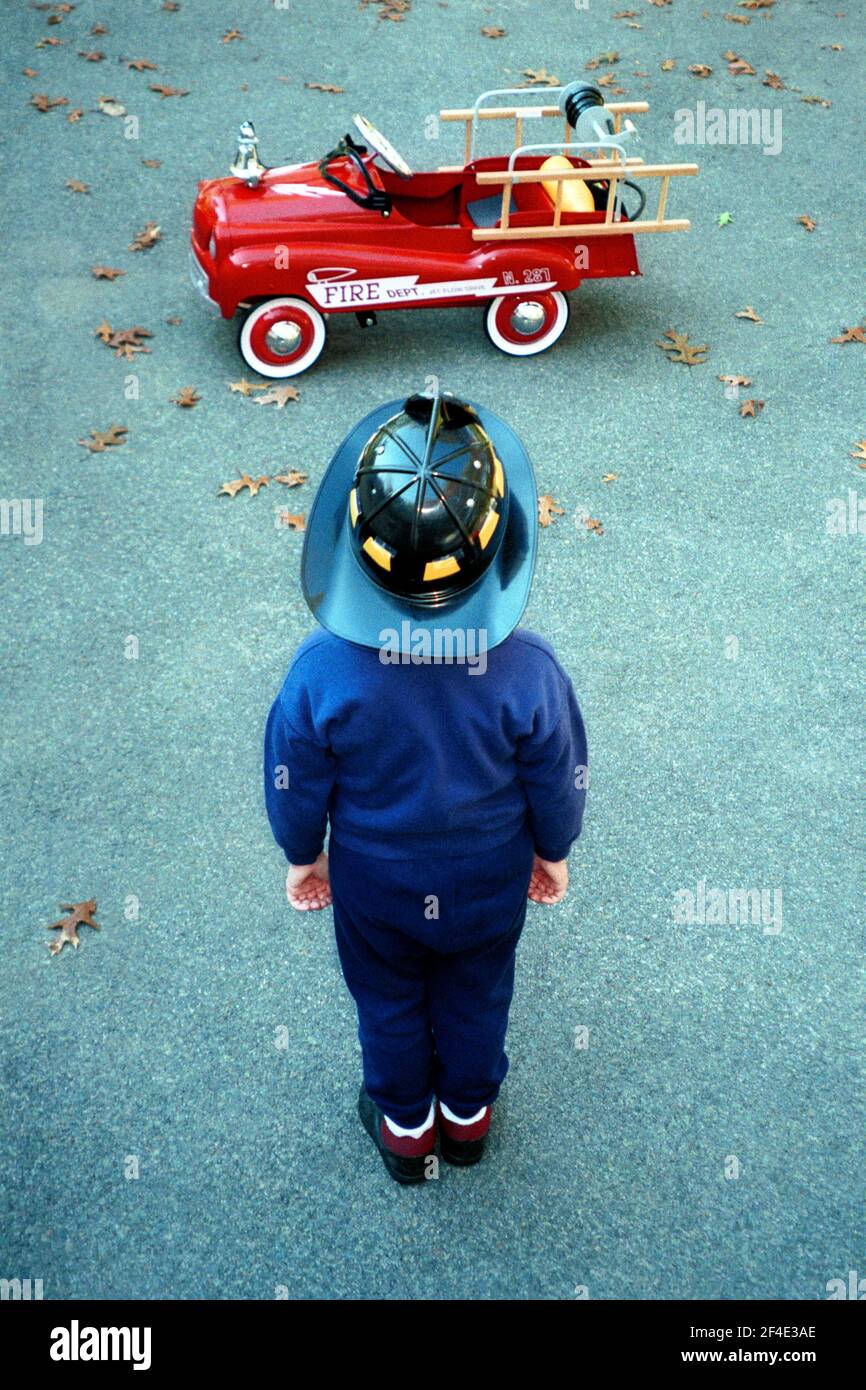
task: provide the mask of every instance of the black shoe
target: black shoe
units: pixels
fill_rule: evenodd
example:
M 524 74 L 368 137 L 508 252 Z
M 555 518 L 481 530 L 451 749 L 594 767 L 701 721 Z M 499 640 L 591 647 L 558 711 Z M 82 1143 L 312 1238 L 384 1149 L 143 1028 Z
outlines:
M 487 1107 L 485 1116 L 474 1125 L 465 1127 L 456 1125 L 442 1114 L 441 1107 L 437 1106 L 437 1113 L 440 1142 L 440 1152 L 443 1160 L 455 1166 L 470 1166 L 479 1162 L 485 1151 L 490 1120 L 490 1106 Z M 461 1137 L 461 1130 L 466 1134 L 472 1137 Z
M 435 1147 L 436 1135 L 436 1123 L 431 1128 L 429 1137 L 425 1134 L 422 1141 L 409 1141 L 428 1145 L 423 1153 L 412 1155 L 398 1153 L 388 1146 L 383 1136 L 384 1114 L 361 1086 L 358 1102 L 358 1111 L 362 1124 L 378 1149 L 388 1173 L 394 1180 L 403 1185 L 419 1184 L 425 1181 L 427 1176 L 427 1162 Z M 392 1141 L 398 1145 L 401 1141 L 395 1135 Z

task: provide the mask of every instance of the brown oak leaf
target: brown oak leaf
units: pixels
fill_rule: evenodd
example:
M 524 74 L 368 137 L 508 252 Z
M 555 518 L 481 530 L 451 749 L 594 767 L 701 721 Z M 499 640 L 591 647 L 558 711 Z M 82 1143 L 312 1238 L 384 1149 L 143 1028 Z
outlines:
M 855 459 L 862 459 L 866 460 L 866 438 L 855 443 L 854 450 L 849 456 Z M 857 466 L 861 468 L 866 468 L 866 463 L 861 463 Z
M 248 381 L 244 376 L 239 381 L 226 383 L 231 391 L 239 393 L 246 397 L 250 395 L 252 391 L 269 389 L 267 383 L 257 383 Z
M 850 328 L 844 328 L 840 337 L 830 339 L 831 343 L 838 344 L 845 344 L 853 342 L 866 343 L 866 328 L 863 326 L 857 326 Z
M 344 88 L 330 83 L 310 82 L 304 82 L 305 88 L 331 94 L 339 94 L 345 92 Z
M 297 388 L 290 386 L 277 386 L 269 389 L 266 394 L 256 398 L 255 404 L 260 405 L 276 404 L 279 409 L 283 409 L 288 401 L 298 401 L 300 394 Z
M 145 251 L 154 245 L 161 237 L 161 229 L 157 223 L 149 221 L 142 230 L 137 233 L 133 241 L 129 246 L 129 250 L 135 252 Z
M 240 40 L 244 37 L 240 31 L 236 29 L 230 29 L 223 35 L 222 40 L 223 43 Z
M 771 70 L 765 69 L 765 76 L 762 80 L 762 85 L 765 85 L 775 90 L 785 90 L 785 85 L 780 76 Z
M 101 930 L 100 926 L 92 919 L 97 907 L 96 899 L 92 899 L 74 904 L 61 904 L 61 910 L 69 915 L 49 925 L 47 929 L 60 931 L 60 936 L 50 943 L 49 950 L 52 955 L 58 955 L 66 943 L 70 943 L 76 950 L 81 945 L 77 930 L 80 925 L 87 925 L 96 930 Z
M 306 527 L 305 514 L 292 514 L 286 509 L 280 509 L 277 514 L 278 519 L 280 524 L 295 531 L 305 531 Z
M 141 162 L 147 168 L 157 169 L 162 167 L 162 161 L 155 159 L 147 159 L 143 158 Z
M 547 86 L 551 87 L 561 85 L 560 80 L 557 76 L 549 74 L 544 68 L 537 70 L 528 68 L 521 71 L 528 80 L 524 83 L 518 85 L 522 87 L 543 86 Z
M 827 109 L 832 106 L 832 100 L 811 95 L 805 95 L 800 98 L 801 102 L 808 104 L 817 105 Z
M 149 90 L 156 92 L 164 99 L 170 97 L 183 97 L 189 94 L 190 89 L 180 89 L 167 84 L 149 84 Z
M 113 97 L 107 96 L 99 96 L 97 103 L 98 110 L 102 113 L 110 117 L 118 118 L 127 114 L 124 106 Z
M 181 408 L 192 408 L 202 399 L 193 386 L 187 386 L 179 389 L 176 395 L 169 399 Z
M 608 484 L 618 479 L 619 474 L 615 473 L 607 473 L 602 476 L 601 480 L 603 483 Z
M 688 72 L 694 76 L 700 78 L 708 78 L 712 73 L 713 69 L 709 66 L 705 64 L 693 64 L 688 66 Z
M 562 515 L 564 510 L 550 493 L 538 497 L 538 515 L 539 525 L 543 528 L 549 527 L 555 520 L 557 515 Z
M 66 119 L 68 123 L 75 123 L 82 119 L 84 115 L 84 108 L 76 108 L 67 113 Z
M 703 364 L 706 359 L 706 354 L 709 350 L 708 345 L 696 345 L 689 342 L 687 333 L 681 334 L 672 328 L 665 331 L 665 336 L 670 342 L 657 341 L 657 345 L 669 354 L 668 360 L 672 362 L 682 362 L 690 366 Z
M 94 51 L 79 51 L 79 56 L 90 62 L 99 62 L 105 60 L 105 54 L 100 51 L 92 50 Z
M 807 232 L 813 232 L 817 226 L 817 222 L 809 215 L 801 215 L 796 218 L 796 221 L 804 227 Z
M 240 479 L 224 483 L 220 487 L 218 495 L 225 494 L 233 498 L 242 488 L 247 488 L 252 496 L 256 496 L 260 488 L 267 485 L 270 478 L 266 475 L 253 479 L 246 471 Z
M 602 522 L 598 519 L 587 516 L 582 518 L 583 523 L 587 530 L 599 536 L 604 534 L 604 530 Z
M 745 309 L 735 313 L 735 317 L 760 324 L 764 322 L 763 318 L 757 313 L 751 305 L 747 305 Z
M 69 99 L 65 97 L 52 98 L 43 93 L 37 93 L 31 97 L 30 102 L 38 111 L 45 113 L 55 107 L 69 105 Z
M 107 431 L 101 432 L 92 427 L 90 431 L 91 438 L 79 440 L 78 443 L 93 453 L 105 451 L 106 448 L 126 444 L 127 427 L 119 425 L 111 425 Z
M 158 71 L 158 66 L 145 59 L 133 59 L 131 60 L 124 60 L 128 69 L 139 72 L 144 71 Z
M 741 417 L 756 417 L 763 409 L 765 404 L 764 400 L 748 399 L 740 407 L 739 413 Z
M 67 179 L 65 185 L 67 189 L 76 193 L 87 194 L 91 191 L 90 186 L 76 179 Z
M 290 488 L 302 485 L 307 480 L 308 474 L 294 470 L 290 470 L 287 474 L 279 475 L 275 475 L 273 480 Z
M 741 388 L 748 388 L 752 383 L 750 378 L 741 375 L 733 374 L 720 374 L 717 378 L 727 386 Z
M 507 31 L 499 26 L 493 25 L 489 25 L 481 28 L 481 35 L 490 39 L 498 39 L 506 36 Z

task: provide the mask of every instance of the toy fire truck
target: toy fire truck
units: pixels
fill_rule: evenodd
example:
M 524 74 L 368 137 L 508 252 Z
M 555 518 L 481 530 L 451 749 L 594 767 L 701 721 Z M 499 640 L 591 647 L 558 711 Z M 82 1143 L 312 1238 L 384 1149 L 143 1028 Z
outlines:
M 543 93 L 557 105 L 529 105 L 525 88 L 484 92 L 469 109 L 441 111 L 440 120 L 465 124 L 464 163 L 415 174 L 390 142 L 363 115 L 353 117 L 358 139 L 348 134 L 318 162 L 267 168 L 260 163 L 254 126 L 243 123 L 231 176 L 201 183 L 193 214 L 190 260 L 193 283 L 210 306 L 227 319 L 243 311 L 238 345 L 247 365 L 267 378 L 289 378 L 311 368 L 324 349 L 329 315 L 354 313 L 363 326 L 373 325 L 380 310 L 482 305 L 486 332 L 497 349 L 516 357 L 542 352 L 560 339 L 569 319 L 568 295 L 585 279 L 639 275 L 635 234 L 687 230 L 691 223 L 666 217 L 670 179 L 699 172 L 695 164 L 649 164 L 632 152 L 637 138 L 630 116 L 648 110 L 647 102 L 605 103 L 600 89 L 582 81 Z M 513 147 L 509 155 L 479 156 L 479 129 L 484 121 L 513 121 Z M 656 212 L 648 218 L 643 180 L 660 179 Z M 530 124 L 540 139 L 525 142 Z

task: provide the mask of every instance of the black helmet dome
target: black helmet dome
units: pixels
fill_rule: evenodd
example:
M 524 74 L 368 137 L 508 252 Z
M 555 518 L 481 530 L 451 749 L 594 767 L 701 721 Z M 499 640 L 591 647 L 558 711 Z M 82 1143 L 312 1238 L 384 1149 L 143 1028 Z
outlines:
M 501 461 L 474 408 L 450 396 L 414 395 L 369 438 L 360 455 L 349 497 L 348 516 L 353 552 L 371 580 L 394 594 L 421 603 L 440 603 L 470 588 L 487 569 L 499 549 L 506 526 L 509 490 Z

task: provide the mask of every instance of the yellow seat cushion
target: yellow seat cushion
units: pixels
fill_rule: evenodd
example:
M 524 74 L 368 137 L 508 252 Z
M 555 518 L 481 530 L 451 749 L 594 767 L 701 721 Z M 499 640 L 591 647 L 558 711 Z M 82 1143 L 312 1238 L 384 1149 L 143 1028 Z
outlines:
M 558 185 L 562 187 L 562 196 L 561 207 L 563 212 L 591 212 L 595 210 L 594 199 L 586 181 L 576 179 L 560 181 L 552 179 L 542 180 L 542 188 L 555 206 Z M 540 174 L 558 172 L 576 167 L 569 159 L 562 155 L 555 155 L 546 159 L 540 167 Z

